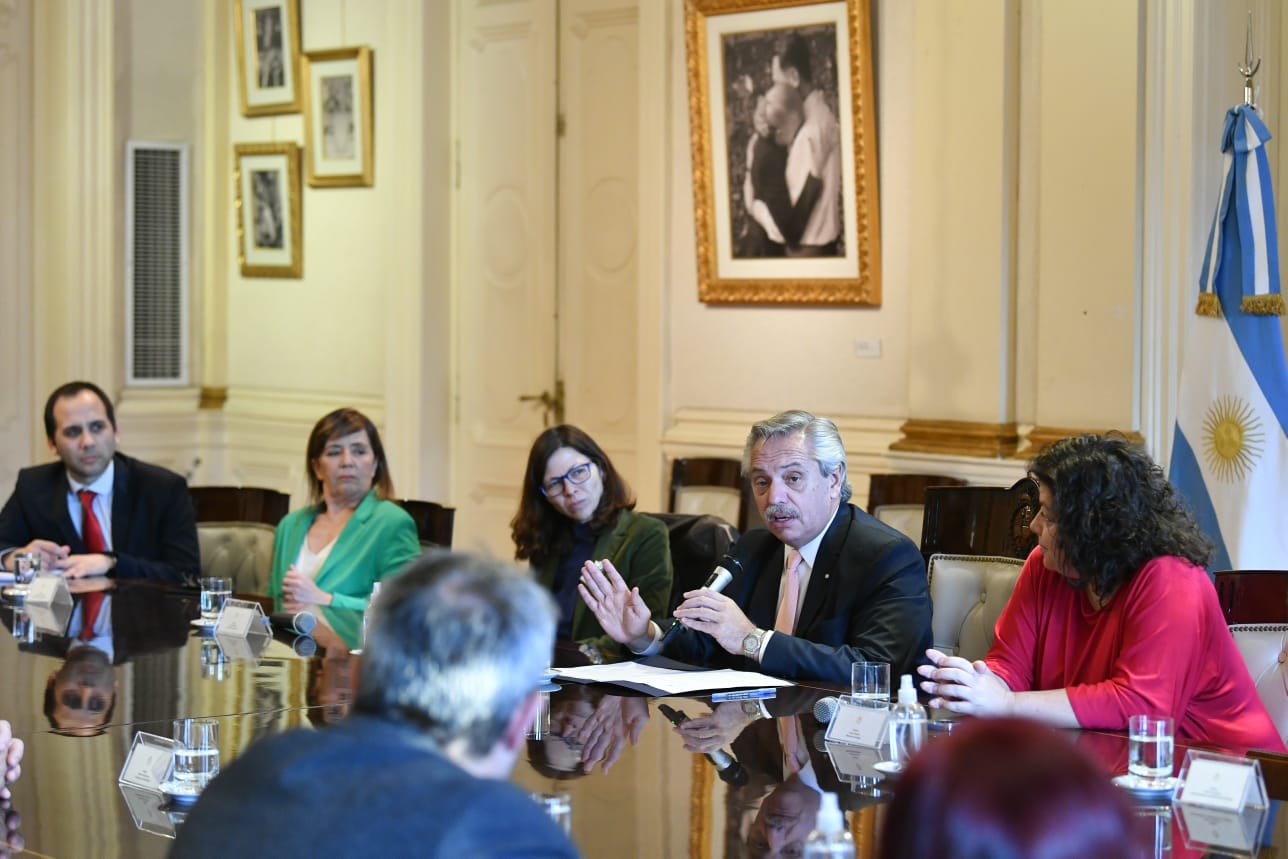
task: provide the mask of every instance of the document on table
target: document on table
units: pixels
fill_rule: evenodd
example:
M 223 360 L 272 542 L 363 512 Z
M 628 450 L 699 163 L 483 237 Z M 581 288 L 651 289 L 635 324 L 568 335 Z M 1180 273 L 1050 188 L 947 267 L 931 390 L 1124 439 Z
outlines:
M 664 658 L 653 657 L 645 660 L 570 668 L 558 668 L 555 679 L 584 683 L 610 683 L 658 696 L 689 694 L 697 692 L 759 687 L 786 687 L 795 685 L 790 681 L 756 672 L 729 669 L 705 670 Z

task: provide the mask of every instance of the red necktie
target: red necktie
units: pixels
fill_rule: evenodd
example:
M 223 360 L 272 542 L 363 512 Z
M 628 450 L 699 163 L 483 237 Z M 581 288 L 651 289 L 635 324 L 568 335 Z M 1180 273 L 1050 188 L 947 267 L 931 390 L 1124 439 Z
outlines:
M 83 625 L 80 635 L 80 640 L 90 640 L 93 636 L 94 626 L 100 612 L 104 598 L 104 593 L 100 591 L 86 593 L 82 602 Z
M 77 493 L 81 503 L 83 512 L 82 523 L 82 535 L 87 553 L 104 553 L 107 548 L 100 524 L 93 511 L 93 503 L 96 493 L 85 488 Z
M 785 574 L 787 578 L 784 595 L 780 603 L 774 627 L 775 631 L 790 635 L 794 632 L 799 596 L 802 559 L 800 553 L 795 549 L 790 549 L 788 554 Z

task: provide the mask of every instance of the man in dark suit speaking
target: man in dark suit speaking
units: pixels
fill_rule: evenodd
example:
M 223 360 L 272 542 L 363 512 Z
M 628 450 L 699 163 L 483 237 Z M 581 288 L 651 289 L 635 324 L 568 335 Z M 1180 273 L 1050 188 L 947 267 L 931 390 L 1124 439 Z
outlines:
M 757 506 L 768 528 L 749 531 L 731 552 L 744 567 L 721 594 L 704 588 L 688 592 L 675 614 L 690 630 L 673 637 L 664 654 L 694 663 L 756 669 L 778 676 L 849 684 L 852 661 L 889 662 L 893 678 L 913 671 L 931 644 L 931 605 L 923 558 L 913 541 L 848 502 L 852 492 L 846 477 L 846 454 L 834 422 L 802 411 L 789 411 L 753 425 L 744 450 L 743 469 L 749 475 Z M 636 592 L 628 590 L 609 562 L 602 574 L 588 564 L 579 591 L 606 631 L 641 655 L 660 651 L 661 635 Z
M 47 440 L 60 461 L 21 470 L 13 493 L 0 511 L 0 567 L 12 570 L 12 556 L 16 550 L 40 554 L 44 571 L 60 572 L 68 578 L 112 574 L 121 578 L 143 578 L 183 583 L 196 577 L 200 564 L 193 506 L 183 477 L 116 452 L 119 439 L 113 406 L 106 394 L 92 383 L 80 381 L 63 384 L 47 398 L 44 415 Z
M 376 856 L 387 854 L 444 857 L 576 856 L 575 847 L 534 801 L 506 780 L 541 705 L 540 684 L 552 650 L 557 612 L 550 594 L 522 570 L 507 564 L 446 551 L 424 556 L 385 584 L 375 603 L 364 650 L 354 715 L 324 730 L 298 729 L 259 741 L 208 785 L 176 838 L 172 859 L 262 854 L 273 832 L 290 855 Z

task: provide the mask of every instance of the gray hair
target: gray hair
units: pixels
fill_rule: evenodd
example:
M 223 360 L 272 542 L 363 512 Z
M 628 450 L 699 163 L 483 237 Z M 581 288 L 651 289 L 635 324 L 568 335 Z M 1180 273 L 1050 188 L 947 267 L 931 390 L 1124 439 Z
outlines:
M 807 444 L 813 458 L 818 464 L 822 475 L 827 478 L 839 470 L 841 474 L 841 484 L 840 504 L 846 504 L 852 496 L 852 488 L 847 478 L 847 465 L 846 452 L 835 423 L 827 418 L 820 418 L 802 410 L 789 410 L 754 424 L 748 435 L 742 457 L 742 471 L 744 475 L 749 474 L 752 451 L 756 445 L 770 439 L 799 434 Z
M 371 609 L 356 706 L 359 711 L 403 719 L 417 725 L 442 745 L 464 738 L 472 754 L 487 754 L 525 698 L 536 689 L 552 654 L 557 612 L 551 596 L 524 571 L 510 564 L 461 553 L 441 551 L 428 554 L 388 581 Z

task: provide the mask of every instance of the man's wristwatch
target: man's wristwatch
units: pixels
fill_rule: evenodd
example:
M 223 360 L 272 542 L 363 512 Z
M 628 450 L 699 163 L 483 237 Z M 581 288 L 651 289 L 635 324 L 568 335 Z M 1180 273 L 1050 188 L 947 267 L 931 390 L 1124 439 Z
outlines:
M 760 649 L 762 640 L 766 634 L 765 630 L 758 628 L 754 629 L 744 637 L 742 644 L 743 655 L 750 659 L 755 659 Z

